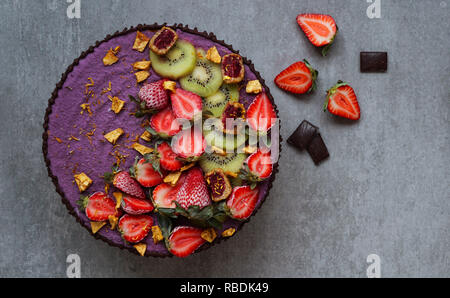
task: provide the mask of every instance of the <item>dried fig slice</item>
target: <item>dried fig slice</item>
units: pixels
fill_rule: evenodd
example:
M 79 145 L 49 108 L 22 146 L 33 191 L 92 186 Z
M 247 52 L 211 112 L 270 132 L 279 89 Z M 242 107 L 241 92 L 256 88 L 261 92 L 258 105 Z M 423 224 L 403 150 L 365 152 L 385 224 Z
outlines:
M 177 33 L 172 29 L 168 27 L 163 27 L 158 31 L 157 31 L 151 39 L 150 42 L 150 48 L 155 54 L 160 55 L 165 55 L 171 48 L 175 43 L 177 41 L 178 37 Z
M 222 57 L 221 70 L 222 68 L 223 81 L 228 84 L 234 83 L 238 83 L 242 81 L 244 77 L 245 71 L 243 63 L 243 60 L 241 56 L 237 54 L 228 54 Z
M 207 184 L 210 191 L 211 197 L 213 201 L 217 202 L 225 199 L 231 194 L 232 190 L 230 183 L 227 177 L 222 169 L 218 168 L 209 172 L 205 175 L 205 179 Z
M 233 102 L 229 101 L 225 107 L 224 111 L 223 111 L 221 120 L 223 125 L 223 132 L 230 134 L 236 134 L 244 124 L 244 121 L 246 117 L 246 112 L 245 108 L 242 103 L 237 102 Z

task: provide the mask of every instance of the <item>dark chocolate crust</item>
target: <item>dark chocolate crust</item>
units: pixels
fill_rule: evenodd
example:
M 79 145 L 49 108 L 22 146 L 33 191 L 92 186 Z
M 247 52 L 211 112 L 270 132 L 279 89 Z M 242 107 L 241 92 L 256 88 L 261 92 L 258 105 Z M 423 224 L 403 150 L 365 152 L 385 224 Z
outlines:
M 166 23 L 160 25 L 156 23 L 151 25 L 140 24 L 135 27 L 126 28 L 111 35 L 107 35 L 102 41 L 96 41 L 95 46 L 91 46 L 76 59 L 73 62 L 62 75 L 60 80 L 53 91 L 49 100 L 44 120 L 43 144 L 42 148 L 45 161 L 47 167 L 48 175 L 55 185 L 56 191 L 60 195 L 70 214 L 74 216 L 76 220 L 92 234 L 92 233 L 88 226 L 84 225 L 80 219 L 76 214 L 74 209 L 70 204 L 59 184 L 58 179 L 52 172 L 50 168 L 50 161 L 48 157 L 48 137 L 49 117 L 52 112 L 52 107 L 58 95 L 58 92 L 62 87 L 69 73 L 73 71 L 74 67 L 97 47 L 102 43 L 108 41 L 113 38 L 133 32 L 137 31 L 152 30 L 156 31 L 164 26 L 168 26 Z M 197 28 L 191 29 L 186 25 L 179 24 L 175 24 L 169 27 L 175 29 L 179 29 L 185 32 L 198 35 L 206 38 L 227 48 L 237 54 L 240 52 L 233 49 L 231 45 L 226 44 L 223 40 L 218 40 L 214 34 L 205 31 L 199 32 Z M 270 91 L 260 73 L 256 71 L 252 62 L 246 58 L 242 57 L 244 62 L 256 76 L 263 86 L 267 95 L 273 104 L 277 116 L 279 119 L 279 113 L 276 105 Z M 273 168 L 273 172 L 270 178 L 268 188 L 266 193 L 257 209 L 255 209 L 251 217 L 247 219 L 243 224 L 239 226 L 238 230 L 255 215 L 264 202 L 269 193 L 278 170 L 278 161 Z M 96 239 L 100 239 L 112 246 L 118 247 L 121 249 L 126 249 L 135 254 L 140 255 L 134 248 L 116 244 L 105 237 L 98 234 L 93 234 Z M 206 243 L 196 251 L 196 253 L 205 250 L 218 243 L 231 237 L 220 237 L 212 243 Z M 164 254 L 146 252 L 144 256 L 162 257 L 173 256 Z M 281 156 L 281 146 L 282 138 L 280 133 L 279 146 L 279 152 Z

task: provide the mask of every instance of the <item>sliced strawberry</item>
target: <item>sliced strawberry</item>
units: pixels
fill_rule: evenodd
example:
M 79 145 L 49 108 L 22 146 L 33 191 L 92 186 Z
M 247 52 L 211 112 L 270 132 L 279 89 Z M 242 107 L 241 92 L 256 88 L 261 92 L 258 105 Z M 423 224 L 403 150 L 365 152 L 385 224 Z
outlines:
M 337 27 L 335 22 L 333 18 L 329 15 L 317 14 L 299 14 L 297 17 L 297 22 L 305 34 L 312 44 L 318 47 L 324 46 L 331 45 L 334 40 L 337 31 Z M 326 51 L 329 50 L 327 46 L 321 54 L 326 55 Z
M 154 208 L 153 204 L 149 200 L 145 200 L 136 198 L 129 196 L 123 196 L 121 203 L 122 210 L 131 215 L 136 215 L 143 214 L 151 212 Z
M 195 158 L 200 156 L 204 153 L 206 146 L 206 142 L 204 138 L 202 133 L 198 130 L 193 128 L 187 129 L 182 131 L 175 136 L 172 140 L 172 148 L 174 152 L 182 158 Z
M 265 93 L 260 93 L 254 100 L 248 108 L 247 113 L 247 122 L 251 128 L 257 131 L 264 132 L 268 131 L 276 122 L 276 114 L 272 104 L 270 100 Z
M 139 242 L 146 237 L 150 230 L 153 224 L 153 220 L 151 216 L 147 215 L 131 215 L 125 214 L 120 218 L 118 226 L 120 232 L 121 232 L 123 239 L 129 242 L 134 243 Z
M 201 237 L 203 230 L 199 228 L 196 228 L 188 226 L 177 226 L 172 232 L 168 240 L 168 248 L 171 253 L 176 256 L 181 257 L 185 257 L 191 254 L 207 241 Z
M 253 189 L 249 186 L 240 186 L 234 188 L 232 193 L 227 200 L 226 205 L 228 209 L 228 212 L 233 218 L 242 220 L 248 218 L 253 212 L 255 208 L 256 204 L 258 200 L 259 188 L 258 186 Z
M 102 192 L 96 192 L 88 197 L 84 197 L 77 202 L 81 208 L 85 210 L 85 213 L 88 218 L 93 221 L 103 221 L 108 220 L 108 216 L 117 216 L 118 212 L 115 208 L 116 204 L 114 200 Z
M 152 201 L 156 208 L 174 208 L 177 206 L 174 202 L 176 199 L 176 195 L 179 190 L 183 184 L 186 176 L 187 175 L 183 173 L 180 177 L 176 185 L 172 187 L 171 185 L 164 183 L 159 185 L 153 190 Z
M 152 163 L 148 162 L 147 162 L 145 158 L 141 158 L 135 165 L 134 168 L 136 180 L 143 186 L 146 187 L 152 187 L 159 184 L 163 182 L 163 179 L 161 174 L 153 168 Z
M 196 114 L 201 113 L 202 109 L 202 101 L 201 97 L 194 93 L 189 91 L 184 90 L 180 88 L 176 88 L 174 93 L 171 94 L 172 109 L 177 118 L 181 118 L 185 119 L 192 120 Z
M 160 137 L 165 138 L 171 137 L 178 133 L 181 129 L 180 125 L 177 121 L 175 115 L 170 107 L 169 107 L 155 114 L 151 117 L 150 124 L 151 128 L 157 132 Z
M 162 142 L 164 143 L 159 144 L 157 148 L 159 155 L 160 161 L 160 165 L 165 169 L 169 171 L 176 171 L 180 169 L 182 167 L 183 163 L 179 160 L 177 158 L 177 154 L 173 152 L 172 148 L 170 146 L 167 142 Z
M 298 94 L 302 94 L 311 91 L 315 89 L 315 81 L 317 77 L 318 73 L 305 59 L 304 62 L 299 61 L 291 65 L 280 73 L 275 79 L 276 85 L 280 88 L 287 91 Z
M 252 175 L 253 175 L 260 179 L 265 179 L 269 177 L 271 175 L 273 167 L 271 159 L 271 155 L 270 151 L 262 151 L 260 148 L 258 151 L 249 156 L 247 160 L 247 164 L 250 171 Z
M 346 83 L 338 80 L 338 83 L 330 89 L 328 90 L 327 99 L 324 105 L 324 111 L 328 110 L 332 114 L 343 117 L 353 120 L 358 120 L 360 117 L 360 108 L 354 90 Z
M 195 167 L 190 169 L 183 184 L 180 188 L 176 195 L 176 201 L 185 209 L 191 206 L 198 206 L 202 208 L 211 204 L 209 194 L 206 183 L 204 179 L 202 169 Z
M 116 174 L 115 175 L 113 181 L 113 185 L 120 190 L 130 195 L 141 199 L 145 199 L 146 198 L 145 194 L 143 190 L 137 181 L 133 179 L 127 171 L 121 171 Z

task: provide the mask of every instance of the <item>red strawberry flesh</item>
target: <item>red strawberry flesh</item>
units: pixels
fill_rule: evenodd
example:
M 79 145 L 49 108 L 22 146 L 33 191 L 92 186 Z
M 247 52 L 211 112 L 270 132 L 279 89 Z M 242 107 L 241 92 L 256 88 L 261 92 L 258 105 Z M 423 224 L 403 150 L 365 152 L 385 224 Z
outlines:
M 139 161 L 136 165 L 135 169 L 135 173 L 136 179 L 143 187 L 152 187 L 159 184 L 163 182 L 163 180 L 161 174 L 154 169 L 151 163 L 147 162 L 146 162 L 145 158 L 143 158 L 139 160 Z
M 206 146 L 206 142 L 201 132 L 193 128 L 187 129 L 177 134 L 172 140 L 172 147 L 174 152 L 183 158 L 196 157 L 200 156 L 204 153 Z
M 148 213 L 152 211 L 154 209 L 153 205 L 150 200 L 145 200 L 136 198 L 129 196 L 124 196 L 122 199 L 121 206 L 124 211 L 129 214 L 135 215 Z
M 177 154 L 173 152 L 172 148 L 170 146 L 167 142 L 162 142 L 164 143 L 159 144 L 157 148 L 158 151 L 160 156 L 160 165 L 165 169 L 169 171 L 174 171 L 178 170 L 182 167 L 183 163 L 179 160 L 177 158 Z
M 153 115 L 150 122 L 150 126 L 162 137 L 165 138 L 173 136 L 181 130 L 181 126 L 177 121 L 175 116 L 172 110 L 169 107 Z
M 137 181 L 132 178 L 129 173 L 125 171 L 121 171 L 114 176 L 113 185 L 120 190 L 132 196 L 134 196 L 141 199 L 145 199 L 146 198 L 145 194 L 143 190 Z
M 180 257 L 185 257 L 191 254 L 207 241 L 201 237 L 202 229 L 186 226 L 179 226 L 174 229 L 169 238 L 169 251 L 174 255 Z
M 233 218 L 241 220 L 248 218 L 253 212 L 256 206 L 258 200 L 259 190 L 258 186 L 252 190 L 250 186 L 240 186 L 234 188 L 232 193 L 228 199 L 226 204 Z
M 249 167 L 249 169 L 252 173 L 253 174 L 262 179 L 266 179 L 267 178 L 271 175 L 273 166 L 272 165 L 271 156 L 270 151 L 266 152 L 261 151 L 263 150 L 258 150 L 258 151 L 254 153 L 248 158 L 247 163 Z
M 202 109 L 202 101 L 201 97 L 194 93 L 189 91 L 184 90 L 180 88 L 177 88 L 174 93 L 171 94 L 172 109 L 177 118 L 192 120 L 196 114 L 201 113 Z
M 139 242 L 146 237 L 150 230 L 153 224 L 153 220 L 151 216 L 147 215 L 130 215 L 126 214 L 120 218 L 118 227 L 122 234 L 122 236 L 127 242 L 135 243 Z
M 324 46 L 330 44 L 333 40 L 337 29 L 336 24 L 334 20 L 331 16 L 327 15 L 317 14 L 301 14 L 297 16 L 297 22 L 305 34 L 312 44 L 318 47 Z
M 265 132 L 271 128 L 275 124 L 276 120 L 276 114 L 272 104 L 270 100 L 265 93 L 260 93 L 254 100 L 247 110 L 247 122 L 251 128 L 257 131 Z
M 100 192 L 96 192 L 87 199 L 87 203 L 85 209 L 85 213 L 88 218 L 93 221 L 103 221 L 108 220 L 108 216 L 115 216 L 118 214 L 115 208 L 115 204 L 116 205 L 115 201 L 104 193 Z
M 287 91 L 298 94 L 302 94 L 307 92 L 313 87 L 314 79 L 311 73 L 311 69 L 303 62 L 299 61 L 291 65 L 280 73 L 275 79 L 276 85 L 280 88 Z

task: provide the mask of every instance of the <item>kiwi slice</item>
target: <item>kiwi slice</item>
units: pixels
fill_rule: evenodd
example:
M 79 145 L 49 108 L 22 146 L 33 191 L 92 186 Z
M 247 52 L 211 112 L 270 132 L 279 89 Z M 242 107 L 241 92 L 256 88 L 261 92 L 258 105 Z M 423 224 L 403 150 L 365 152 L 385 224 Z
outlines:
M 244 133 L 239 134 L 235 136 L 233 135 L 227 135 L 219 131 L 215 130 L 203 130 L 203 134 L 208 145 L 217 147 L 227 152 L 234 152 L 238 148 L 243 147 L 247 139 L 247 135 Z
M 183 89 L 193 92 L 197 94 L 202 97 L 207 97 L 217 92 L 223 81 L 222 76 L 220 65 L 214 63 L 210 61 L 205 58 L 197 58 L 195 67 L 192 72 L 188 75 L 180 79 L 180 84 Z M 199 56 L 205 57 L 203 50 L 199 49 Z
M 178 40 L 166 54 L 160 56 L 156 54 L 152 51 L 150 51 L 150 58 L 152 66 L 156 73 L 160 76 L 173 79 L 177 79 L 187 75 L 192 72 L 195 67 L 197 58 L 196 52 L 194 46 L 190 43 L 186 41 L 182 40 Z
M 215 117 L 221 117 L 227 103 L 231 101 L 232 102 L 237 102 L 239 99 L 239 89 L 237 84 L 223 84 L 216 93 L 212 95 L 205 98 L 203 102 L 203 109 L 210 112 Z
M 243 165 L 243 164 L 247 157 L 247 155 L 243 153 L 231 153 L 224 156 L 214 153 L 206 153 L 202 155 L 199 161 L 200 166 L 205 173 L 207 173 L 215 169 L 220 168 L 225 172 L 230 171 L 228 172 L 238 173 Z

